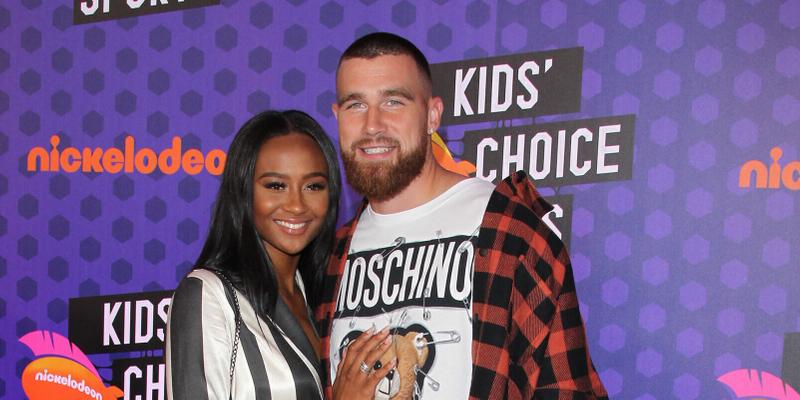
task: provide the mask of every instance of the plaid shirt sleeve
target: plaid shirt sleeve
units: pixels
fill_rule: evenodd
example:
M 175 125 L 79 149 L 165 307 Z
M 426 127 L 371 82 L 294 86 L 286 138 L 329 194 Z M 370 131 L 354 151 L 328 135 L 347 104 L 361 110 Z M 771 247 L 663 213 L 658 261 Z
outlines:
M 552 208 L 538 195 L 525 173 L 517 173 L 499 185 L 491 197 L 480 231 L 474 281 L 473 368 L 471 399 L 586 399 L 607 398 L 606 392 L 590 359 L 584 328 L 578 305 L 569 257 L 561 241 L 541 219 Z
M 330 374 L 331 367 L 330 360 L 330 337 L 340 280 L 343 272 L 350 241 L 355 230 L 357 218 L 342 226 L 337 232 L 332 254 L 325 271 L 320 304 L 316 307 L 315 314 L 321 345 L 321 369 L 320 374 L 326 399 L 332 399 L 332 384 Z M 364 205 L 355 215 L 360 215 Z

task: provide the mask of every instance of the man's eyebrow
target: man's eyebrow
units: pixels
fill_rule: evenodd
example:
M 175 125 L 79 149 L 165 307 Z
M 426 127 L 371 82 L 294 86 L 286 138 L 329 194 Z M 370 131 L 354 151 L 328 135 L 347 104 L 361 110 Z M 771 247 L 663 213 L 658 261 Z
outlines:
M 393 88 L 391 89 L 387 89 L 382 92 L 384 97 L 399 96 L 411 101 L 413 101 L 414 97 L 412 93 L 408 90 L 404 88 Z
M 337 105 L 341 106 L 343 104 L 348 101 L 353 100 L 363 100 L 364 98 L 363 94 L 357 93 L 349 93 L 345 95 L 337 98 Z

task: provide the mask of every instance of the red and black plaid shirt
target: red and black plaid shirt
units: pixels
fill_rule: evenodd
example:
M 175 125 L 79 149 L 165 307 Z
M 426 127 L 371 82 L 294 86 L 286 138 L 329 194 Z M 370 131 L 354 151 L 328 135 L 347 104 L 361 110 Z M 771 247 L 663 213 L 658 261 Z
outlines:
M 580 314 L 569 257 L 562 241 L 547 227 L 541 218 L 553 208 L 537 193 L 526 173 L 518 172 L 500 183 L 492 194 L 482 221 L 477 242 L 473 289 L 473 312 L 472 373 L 470 399 L 584 399 L 607 398 L 606 392 L 590 359 L 583 322 Z M 333 254 L 327 268 L 321 303 L 315 314 L 322 336 L 322 364 L 327 398 L 332 396 L 330 377 L 330 336 L 340 281 L 346 261 L 349 246 L 356 227 L 357 217 L 338 230 Z

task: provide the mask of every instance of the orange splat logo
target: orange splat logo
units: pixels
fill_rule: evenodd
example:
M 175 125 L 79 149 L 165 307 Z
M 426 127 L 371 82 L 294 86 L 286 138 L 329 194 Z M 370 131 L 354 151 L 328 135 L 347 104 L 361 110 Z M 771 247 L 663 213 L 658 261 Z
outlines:
M 66 338 L 60 334 L 48 331 L 33 331 L 19 339 L 38 357 L 24 369 L 22 376 L 22 388 L 30 400 L 60 399 L 69 400 L 92 399 L 116 399 L 124 395 L 123 391 L 114 386 L 106 387 L 97 370 L 84 353 Z
M 444 168 L 452 172 L 465 176 L 469 176 L 476 172 L 476 166 L 465 160 L 456 162 L 453 157 L 442 138 L 439 135 L 437 131 L 432 134 L 432 148 L 434 156 L 438 163 Z

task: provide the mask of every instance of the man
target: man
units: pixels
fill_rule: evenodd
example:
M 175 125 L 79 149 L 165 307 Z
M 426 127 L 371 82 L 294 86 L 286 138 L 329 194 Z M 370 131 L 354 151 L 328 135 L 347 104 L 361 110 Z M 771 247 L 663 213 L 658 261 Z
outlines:
M 350 382 L 343 391 L 355 388 L 378 398 L 456 399 L 461 398 L 589 399 L 608 397 L 589 356 L 569 259 L 563 244 L 541 219 L 552 208 L 539 196 L 525 173 L 517 173 L 496 186 L 447 171 L 434 160 L 429 136 L 438 128 L 443 108 L 441 99 L 433 96 L 429 65 L 419 50 L 408 41 L 393 34 L 374 33 L 357 40 L 342 55 L 336 77 L 337 102 L 332 106 L 338 122 L 340 146 L 347 178 L 352 187 L 366 198 L 355 219 L 339 229 L 316 316 L 322 337 L 323 368 L 328 375 L 327 396 L 332 396 L 331 384 L 338 376 Z

